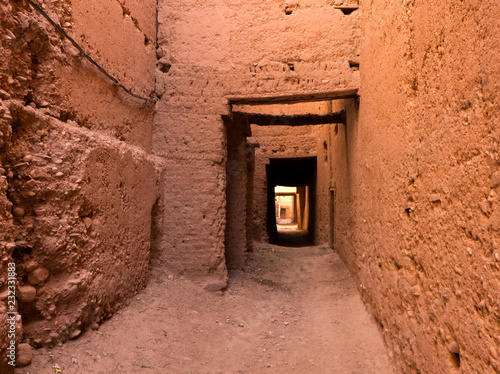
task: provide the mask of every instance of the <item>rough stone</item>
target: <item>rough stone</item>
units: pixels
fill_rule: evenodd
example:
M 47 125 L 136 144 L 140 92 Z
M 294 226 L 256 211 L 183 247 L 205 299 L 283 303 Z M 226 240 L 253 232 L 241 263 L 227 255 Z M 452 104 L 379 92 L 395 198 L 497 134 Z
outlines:
M 0 98 L 6 100 L 10 99 L 11 95 L 9 93 L 2 89 L 0 89 Z
M 29 283 L 33 285 L 37 285 L 47 280 L 50 274 L 49 270 L 44 267 L 39 267 L 29 272 L 28 277 L 27 279 Z
M 223 281 L 215 281 L 217 282 L 212 282 L 205 284 L 203 288 L 208 291 L 212 292 L 216 292 L 222 290 L 224 290 L 227 286 L 227 282 Z
M 27 343 L 23 343 L 18 345 L 16 364 L 16 366 L 21 367 L 26 366 L 31 364 L 32 359 L 33 355 L 31 346 Z
M 24 217 L 26 213 L 25 214 L 25 209 L 21 207 L 15 207 L 13 210 L 13 215 L 16 217 Z
M 490 354 L 492 358 L 496 360 L 499 357 L 498 352 L 496 348 L 497 347 L 490 347 Z
M 493 188 L 498 188 L 496 187 L 500 186 L 500 171 L 496 171 L 492 176 L 491 179 L 490 187 Z
M 22 160 L 24 162 L 28 163 L 32 161 L 33 160 L 33 156 L 31 155 L 25 155 Z
M 36 296 L 37 292 L 35 287 L 29 285 L 25 285 L 18 288 L 18 297 L 21 302 L 27 302 L 25 303 L 33 302 L 36 298 Z
M 441 199 L 439 195 L 437 194 L 433 194 L 429 196 L 429 202 L 434 203 L 441 202 Z
M 421 289 L 419 285 L 415 285 L 411 287 L 411 291 L 414 297 L 415 296 L 420 296 L 421 294 Z
M 29 261 L 27 261 L 24 265 L 24 269 L 28 272 L 32 272 L 30 271 L 37 269 L 35 268 L 39 267 L 39 263 L 37 261 L 31 260 Z
M 86 227 L 88 230 L 92 225 L 92 219 L 88 217 L 85 217 L 83 220 Z
M 460 349 L 458 343 L 455 341 L 451 341 L 447 346 L 448 351 L 452 353 L 458 354 L 460 353 Z
M 56 306 L 54 305 L 52 305 L 48 307 L 47 310 L 48 315 L 52 316 L 54 315 L 56 311 Z

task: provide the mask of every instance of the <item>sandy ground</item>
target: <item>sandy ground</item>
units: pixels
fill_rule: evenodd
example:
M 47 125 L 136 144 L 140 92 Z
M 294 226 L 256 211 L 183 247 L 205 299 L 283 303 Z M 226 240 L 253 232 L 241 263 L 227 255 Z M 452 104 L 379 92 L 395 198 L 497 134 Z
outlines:
M 118 373 L 332 373 L 386 374 L 397 373 L 391 365 L 379 331 L 367 313 L 358 293 L 353 279 L 337 255 L 325 247 L 286 248 L 268 245 L 256 245 L 255 251 L 251 254 L 246 271 L 231 271 L 229 288 L 222 294 L 210 293 L 184 279 L 157 271 L 146 289 L 134 297 L 129 305 L 95 331 L 90 331 L 75 340 L 49 350 L 43 349 L 35 351 L 33 362 L 29 367 L 17 369 L 15 374 L 52 374 L 56 363 L 63 374 Z

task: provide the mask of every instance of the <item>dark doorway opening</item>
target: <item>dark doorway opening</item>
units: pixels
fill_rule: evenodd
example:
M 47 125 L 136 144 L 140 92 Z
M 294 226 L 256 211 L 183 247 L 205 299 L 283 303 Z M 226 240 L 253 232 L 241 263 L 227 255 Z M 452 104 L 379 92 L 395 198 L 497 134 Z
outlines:
M 283 246 L 292 246 L 296 247 L 314 245 L 316 188 L 317 160 L 315 156 L 305 158 L 293 158 L 271 159 L 267 166 L 268 194 L 268 201 L 267 224 L 270 243 Z

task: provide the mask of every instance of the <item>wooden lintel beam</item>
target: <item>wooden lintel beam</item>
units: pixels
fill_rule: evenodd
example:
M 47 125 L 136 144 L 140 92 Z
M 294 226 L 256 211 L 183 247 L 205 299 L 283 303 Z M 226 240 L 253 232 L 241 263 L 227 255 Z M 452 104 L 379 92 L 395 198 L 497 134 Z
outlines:
M 268 96 L 264 95 L 260 96 L 226 96 L 226 97 L 230 105 L 255 105 L 278 104 L 293 103 L 317 101 L 323 101 L 343 99 L 352 99 L 358 97 L 358 88 L 353 89 L 337 90 L 336 91 L 311 93 L 274 96 Z
M 234 112 L 240 117 L 246 117 L 249 124 L 254 124 L 262 126 L 272 125 L 290 126 L 313 125 L 317 125 L 335 123 L 339 123 L 346 124 L 346 113 L 343 109 L 342 111 L 335 113 L 323 115 L 284 115 L 278 116 L 274 115 L 250 113 Z

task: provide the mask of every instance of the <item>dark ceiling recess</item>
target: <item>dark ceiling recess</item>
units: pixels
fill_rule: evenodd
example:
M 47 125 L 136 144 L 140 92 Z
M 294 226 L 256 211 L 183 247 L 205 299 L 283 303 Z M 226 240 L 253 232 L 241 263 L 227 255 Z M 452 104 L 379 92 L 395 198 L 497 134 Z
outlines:
M 249 123 L 263 126 L 272 125 L 298 126 L 305 125 L 315 125 L 337 123 L 346 123 L 346 114 L 343 110 L 336 113 L 321 115 L 283 115 L 279 116 L 263 114 L 246 113 L 238 112 L 233 112 L 239 115 L 243 115 L 247 117 Z

